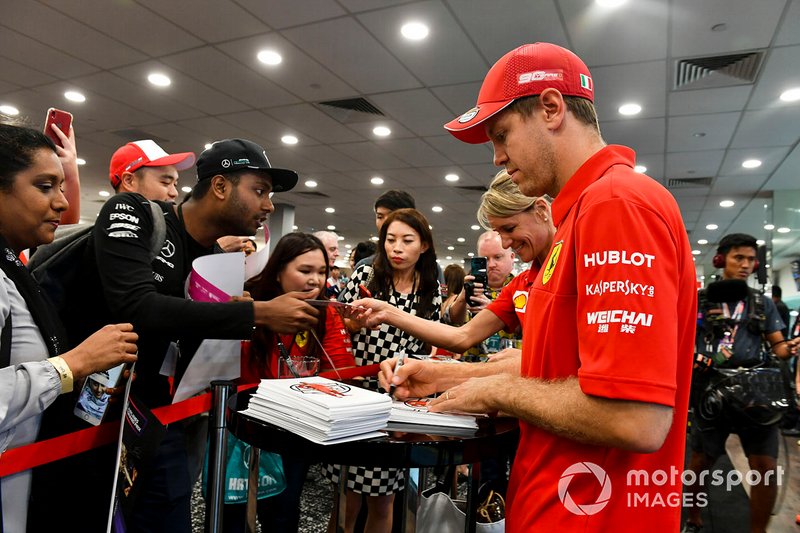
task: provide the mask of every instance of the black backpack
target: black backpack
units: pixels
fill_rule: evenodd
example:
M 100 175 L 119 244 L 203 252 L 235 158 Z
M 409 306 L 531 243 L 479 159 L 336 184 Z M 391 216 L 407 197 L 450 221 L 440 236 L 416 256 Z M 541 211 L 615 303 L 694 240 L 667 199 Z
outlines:
M 94 224 L 69 225 L 59 230 L 54 241 L 37 249 L 28 262 L 28 269 L 60 314 L 66 309 L 69 288 L 79 279 L 85 255 L 88 249 L 88 244 L 93 234 Z M 154 221 L 154 229 L 151 239 L 150 255 L 153 260 L 159 253 L 166 239 L 166 222 L 161 208 L 156 202 L 148 201 Z

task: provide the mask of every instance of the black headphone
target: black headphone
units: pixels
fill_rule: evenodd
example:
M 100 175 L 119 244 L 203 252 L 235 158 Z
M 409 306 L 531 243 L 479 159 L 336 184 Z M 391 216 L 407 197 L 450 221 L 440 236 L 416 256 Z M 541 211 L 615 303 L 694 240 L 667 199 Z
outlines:
M 712 259 L 712 263 L 715 268 L 725 268 L 725 260 L 726 254 L 717 253 Z M 754 264 L 753 271 L 757 270 L 759 266 L 759 262 L 758 259 L 755 259 Z
M 698 406 L 699 415 L 706 420 L 713 421 L 720 417 L 725 407 L 725 400 L 721 391 L 715 387 L 708 387 L 703 393 Z

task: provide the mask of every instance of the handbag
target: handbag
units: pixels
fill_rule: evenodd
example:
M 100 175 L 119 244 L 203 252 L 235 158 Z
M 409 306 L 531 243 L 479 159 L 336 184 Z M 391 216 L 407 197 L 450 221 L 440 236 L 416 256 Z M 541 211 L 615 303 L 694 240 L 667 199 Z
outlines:
M 466 504 L 464 500 L 453 499 L 449 494 L 446 481 L 437 483 L 433 488 L 423 491 L 418 509 L 416 529 L 417 533 L 464 533 L 466 524 Z M 478 506 L 477 514 L 476 533 L 505 533 L 505 501 L 499 493 L 490 491 L 486 499 Z M 445 474 L 444 478 L 452 480 L 454 475 Z
M 250 451 L 250 445 L 237 438 L 228 431 L 226 472 L 225 477 L 225 488 L 223 504 L 247 503 Z M 259 479 L 257 495 L 257 500 L 280 494 L 286 488 L 286 482 L 284 474 L 282 460 L 279 455 L 261 451 L 259 465 Z M 203 472 L 202 485 L 203 493 L 207 495 L 208 462 L 209 448 L 207 450 Z

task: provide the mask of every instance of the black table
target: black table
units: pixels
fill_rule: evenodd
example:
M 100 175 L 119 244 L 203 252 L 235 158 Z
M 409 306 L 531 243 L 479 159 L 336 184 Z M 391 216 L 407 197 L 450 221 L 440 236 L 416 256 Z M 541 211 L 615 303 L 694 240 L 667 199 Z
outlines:
M 518 437 L 518 424 L 515 418 L 479 418 L 479 429 L 473 433 L 465 432 L 458 436 L 448 436 L 403 432 L 389 429 L 384 437 L 330 445 L 317 444 L 286 430 L 239 412 L 247 408 L 253 390 L 246 390 L 234 395 L 228 400 L 226 412 L 228 429 L 238 438 L 257 449 L 295 458 L 350 466 L 407 468 L 418 468 L 465 464 L 473 464 L 472 472 L 477 473 L 478 469 L 473 466 L 484 457 L 494 454 L 497 450 L 513 446 Z M 416 509 L 419 494 L 407 485 L 406 494 L 406 531 L 413 532 L 415 527 Z M 340 496 L 337 516 L 340 527 L 344 525 L 344 489 L 346 485 L 346 475 L 341 475 L 339 484 Z M 477 476 L 473 475 L 467 501 L 467 510 L 473 512 L 478 503 L 473 500 L 477 490 Z M 250 475 L 257 474 L 258 457 L 252 457 L 250 464 L 257 469 Z M 475 520 L 467 520 L 468 531 L 475 531 Z M 416 489 L 421 490 L 424 485 L 421 481 Z

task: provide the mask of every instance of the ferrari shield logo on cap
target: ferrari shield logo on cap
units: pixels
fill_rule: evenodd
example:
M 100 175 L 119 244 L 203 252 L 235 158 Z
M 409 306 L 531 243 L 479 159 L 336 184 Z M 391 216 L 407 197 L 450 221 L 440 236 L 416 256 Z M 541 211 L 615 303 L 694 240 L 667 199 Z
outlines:
M 465 123 L 471 120 L 477 115 L 479 111 L 479 107 L 477 106 L 462 114 L 458 121 L 460 123 Z
M 556 266 L 563 245 L 563 241 L 560 241 L 553 246 L 553 247 L 548 258 L 543 274 L 542 279 L 542 285 L 547 284 L 552 276 Z

